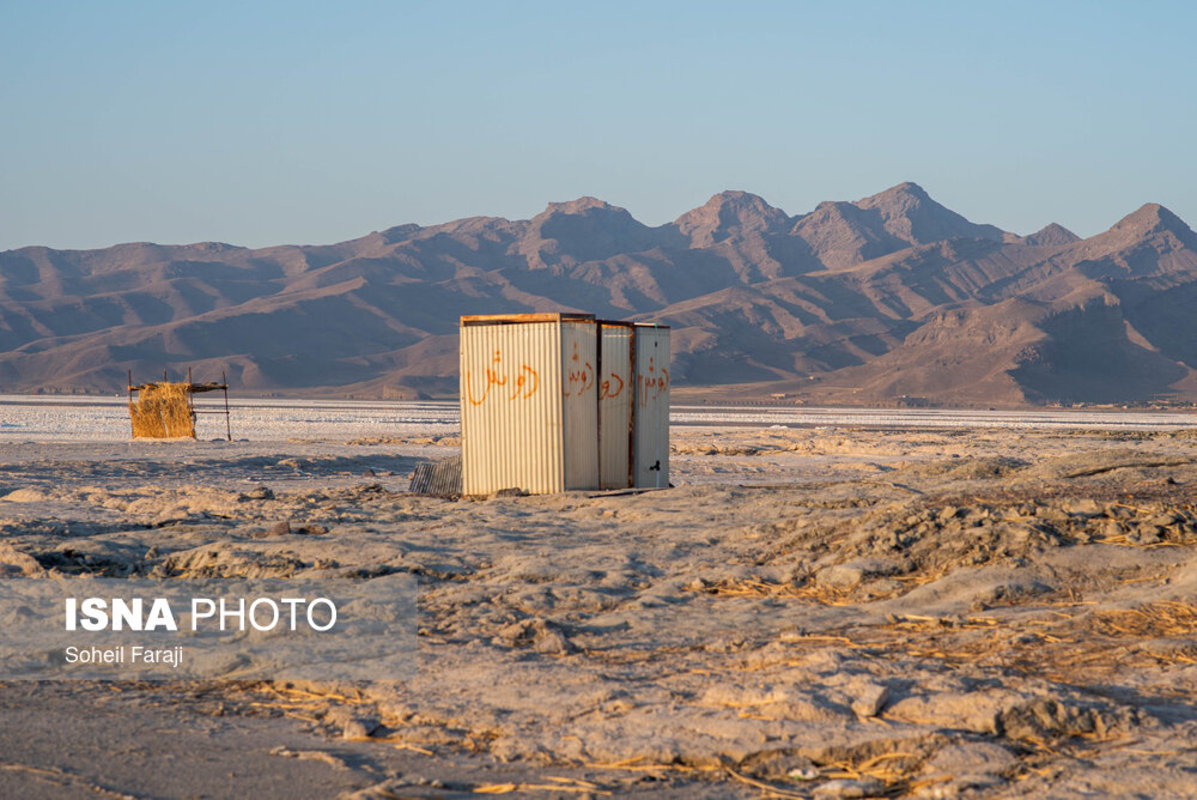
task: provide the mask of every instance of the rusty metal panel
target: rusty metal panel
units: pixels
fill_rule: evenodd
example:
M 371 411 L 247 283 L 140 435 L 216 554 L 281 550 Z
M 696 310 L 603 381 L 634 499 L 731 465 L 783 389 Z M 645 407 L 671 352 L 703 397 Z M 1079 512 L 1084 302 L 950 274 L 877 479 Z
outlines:
M 499 314 L 487 315 L 467 315 L 460 318 L 461 325 L 496 324 L 521 324 L 531 322 L 560 322 L 564 320 L 574 321 L 581 320 L 594 320 L 594 314 L 549 312 L 547 313 Z
M 532 493 L 560 492 L 566 488 L 563 442 L 562 323 L 546 321 L 515 324 L 463 324 L 460 329 L 460 384 L 462 421 L 463 492 L 467 495 L 487 494 L 504 489 L 517 488 Z
M 633 427 L 635 487 L 661 488 L 669 486 L 669 398 L 670 376 L 670 329 L 664 326 L 636 325 L 634 331 L 633 367 L 635 378 Z
M 597 357 L 597 327 L 592 318 L 584 321 L 564 320 L 561 325 L 561 353 L 562 397 L 564 428 L 564 483 L 566 489 L 595 489 L 599 487 Z
M 598 390 L 600 489 L 626 488 L 632 485 L 632 466 L 630 445 L 632 429 L 632 399 L 633 393 L 631 369 L 632 324 L 600 322 Z
M 458 498 L 462 493 L 462 459 L 459 455 L 454 457 L 423 462 L 416 465 L 409 486 L 408 492 L 448 498 Z

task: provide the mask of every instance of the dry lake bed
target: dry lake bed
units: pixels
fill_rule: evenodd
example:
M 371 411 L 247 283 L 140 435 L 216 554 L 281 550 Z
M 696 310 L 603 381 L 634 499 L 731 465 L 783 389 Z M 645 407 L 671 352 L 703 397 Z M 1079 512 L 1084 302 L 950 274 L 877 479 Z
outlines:
M 6 579 L 151 578 L 349 578 L 360 582 L 405 572 L 418 579 L 418 669 L 406 681 L 4 681 L 0 686 L 0 797 L 134 798 L 448 798 L 487 794 L 533 797 L 1193 797 L 1197 790 L 1197 417 L 1113 412 L 974 412 L 685 407 L 674 409 L 672 489 L 635 494 L 587 492 L 450 501 L 405 492 L 416 463 L 457 453 L 457 417 L 449 404 L 238 402 L 232 412 L 233 442 L 223 441 L 223 416 L 203 416 L 197 442 L 130 442 L 121 402 L 52 402 L 0 397 L 0 576 Z

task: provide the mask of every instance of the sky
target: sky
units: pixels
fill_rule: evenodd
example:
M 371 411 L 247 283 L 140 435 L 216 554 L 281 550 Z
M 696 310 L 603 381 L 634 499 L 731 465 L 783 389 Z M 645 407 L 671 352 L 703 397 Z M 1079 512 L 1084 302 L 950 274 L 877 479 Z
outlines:
M 433 224 L 472 215 L 530 218 L 551 202 L 592 195 L 625 208 L 646 224 L 664 224 L 725 189 L 749 190 L 791 214 L 807 213 L 823 200 L 855 200 L 909 179 L 967 218 L 1027 235 L 1053 220 L 1087 237 L 1148 202 L 1159 202 L 1197 226 L 1197 47 L 1197 4 L 1177 2 L 700 2 L 251 2 L 77 2 L 0 0 L 0 247 L 93 248 L 131 241 L 220 241 L 247 246 L 332 243 L 403 223 Z

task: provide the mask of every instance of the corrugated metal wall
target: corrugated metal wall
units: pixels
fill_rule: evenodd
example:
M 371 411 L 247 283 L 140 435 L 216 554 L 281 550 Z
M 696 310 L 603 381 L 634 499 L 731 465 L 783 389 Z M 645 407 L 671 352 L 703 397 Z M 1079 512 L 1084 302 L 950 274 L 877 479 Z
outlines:
M 597 326 L 593 320 L 580 321 L 566 320 L 561 323 L 561 378 L 564 427 L 564 480 L 566 489 L 595 489 L 599 484 L 597 373 Z
M 634 392 L 631 375 L 631 357 L 632 327 L 629 323 L 600 323 L 600 342 L 598 388 L 600 489 L 613 489 L 626 488 L 632 485 L 632 466 L 630 451 L 632 399 Z
M 669 483 L 669 395 L 670 329 L 653 325 L 595 321 L 590 315 L 529 314 L 463 317 L 461 330 L 462 490 L 465 495 L 481 495 L 515 487 L 532 493 L 550 493 L 573 489 L 665 488 Z
M 670 328 L 636 324 L 634 336 L 635 405 L 634 420 L 634 442 L 635 486 L 661 488 L 669 486 L 669 440 Z
M 562 324 L 558 322 L 533 322 L 517 324 L 462 325 L 460 348 L 460 383 L 462 418 L 463 490 L 466 495 L 487 494 L 507 488 L 518 488 L 535 493 L 559 492 L 566 488 L 563 446 Z

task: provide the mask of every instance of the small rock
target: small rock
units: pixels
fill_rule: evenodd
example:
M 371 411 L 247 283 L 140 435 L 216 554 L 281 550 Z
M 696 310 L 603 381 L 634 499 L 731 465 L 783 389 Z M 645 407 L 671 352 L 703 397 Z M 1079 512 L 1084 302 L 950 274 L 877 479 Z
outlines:
M 862 567 L 845 564 L 826 567 L 819 571 L 816 576 L 817 583 L 825 587 L 843 589 L 851 589 L 864 581 L 865 571 Z
M 1142 523 L 1137 526 L 1134 532 L 1129 538 L 1136 543 L 1141 544 L 1154 544 L 1160 542 L 1163 537 L 1164 529 L 1156 525 L 1149 523 Z
M 1105 512 L 1103 507 L 1098 504 L 1094 499 L 1087 498 L 1085 499 L 1078 499 L 1068 500 L 1063 503 L 1063 507 L 1066 513 L 1075 516 L 1087 518 L 1103 516 Z
M 1106 516 L 1112 519 L 1126 519 L 1134 515 L 1133 510 L 1120 503 L 1107 503 L 1105 506 L 1105 512 Z
M 379 727 L 378 721 L 371 718 L 353 717 L 346 720 L 343 724 L 343 738 L 349 740 L 357 740 L 367 738 Z
M 883 576 L 893 575 L 903 571 L 903 565 L 896 560 L 885 558 L 859 558 L 839 564 L 824 567 L 817 572 L 815 577 L 818 584 L 826 587 L 844 589 L 853 588 L 867 579 Z
M 1025 524 L 1017 523 L 1007 525 L 1007 532 L 1011 543 L 1017 546 L 1026 544 L 1035 532 L 1035 529 Z
M 861 687 L 851 705 L 852 710 L 861 718 L 875 717 L 882 711 L 889 698 L 888 688 L 882 685 L 869 683 Z
M 808 764 L 792 768 L 787 771 L 787 777 L 796 781 L 811 781 L 816 780 L 819 776 L 818 768 Z
M 773 751 L 761 756 L 759 760 L 754 761 L 753 765 L 746 770 L 751 776 L 765 780 L 788 780 L 805 781 L 816 780 L 819 776 L 819 771 L 807 757 L 795 753 L 780 751 Z
M 924 775 L 1001 774 L 1017 764 L 1017 759 L 1011 751 L 995 743 L 979 741 L 945 745 L 924 763 L 923 771 Z
M 939 521 L 946 522 L 957 517 L 960 511 L 957 507 L 952 506 L 948 506 L 943 508 L 939 515 Z
M 814 789 L 813 798 L 861 798 L 874 797 L 884 794 L 886 788 L 880 781 L 872 779 L 861 780 L 845 779 L 836 779 L 825 782 Z
M 512 647 L 529 647 L 538 653 L 551 654 L 562 654 L 575 652 L 576 648 L 557 624 L 538 618 L 534 618 L 515 622 L 501 629 L 494 641 Z
M 368 468 L 362 473 L 363 477 L 375 477 L 376 475 L 375 471 L 371 468 Z
M 292 531 L 289 520 L 284 520 L 262 531 L 257 532 L 253 536 L 255 539 L 290 535 Z
M 1039 508 L 1037 514 L 1037 518 L 1042 521 L 1058 526 L 1066 525 L 1070 520 L 1070 515 L 1061 509 L 1049 507 Z
M 1038 697 L 1030 701 L 1006 708 L 999 714 L 998 727 L 1006 738 L 1014 740 L 1043 740 L 1065 732 L 1073 734 L 1091 732 L 1097 728 L 1098 716 L 1091 709 L 1075 708 L 1049 697 Z
M 271 489 L 265 486 L 260 486 L 255 489 L 245 493 L 245 498 L 250 499 L 269 500 L 274 499 L 275 495 Z
M 363 713 L 360 707 L 337 706 L 329 710 L 324 718 L 325 722 L 341 728 L 343 739 L 351 740 L 367 738 L 380 728 L 380 722 L 378 718 Z

